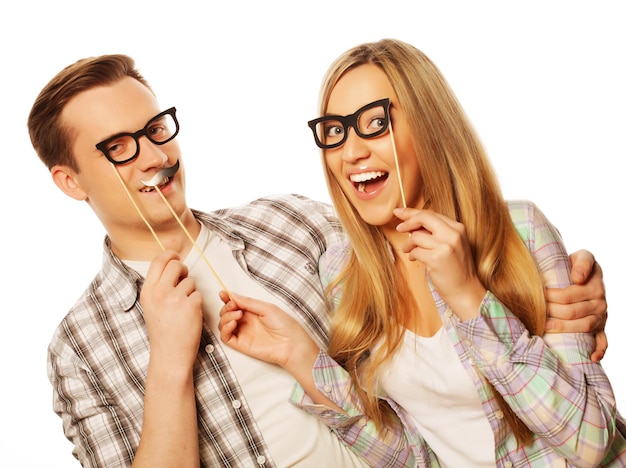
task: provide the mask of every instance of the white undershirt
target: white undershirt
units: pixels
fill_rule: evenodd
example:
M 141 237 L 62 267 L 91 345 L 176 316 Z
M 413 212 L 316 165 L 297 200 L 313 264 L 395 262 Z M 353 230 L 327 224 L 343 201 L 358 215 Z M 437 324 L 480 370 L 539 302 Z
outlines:
M 294 381 L 293 377 L 279 366 L 268 364 L 238 352 L 220 342 L 218 329 L 219 311 L 222 305 L 217 294 L 222 288 L 199 253 L 193 248 L 184 262 L 189 268 L 189 276 L 195 279 L 197 290 L 202 291 L 205 322 L 217 338 L 216 346 L 221 345 L 232 367 L 260 430 L 274 460 L 278 466 L 319 467 L 361 467 L 366 466 L 357 455 L 341 443 L 329 429 L 316 418 L 290 404 L 288 400 Z M 203 225 L 196 243 L 203 249 L 204 254 L 230 291 L 273 303 L 294 316 L 287 306 L 250 278 L 241 268 L 233 257 L 231 249 L 218 236 L 212 235 Z M 145 276 L 149 262 L 124 262 L 141 274 Z
M 442 466 L 455 468 L 463 466 L 482 467 L 495 467 L 495 453 L 493 433 L 483 410 L 477 391 L 454 349 L 443 326 L 433 337 L 418 336 L 409 330 L 405 331 L 403 342 L 388 364 L 383 367 L 381 375 L 382 387 L 389 396 L 406 410 L 421 435 L 436 454 Z

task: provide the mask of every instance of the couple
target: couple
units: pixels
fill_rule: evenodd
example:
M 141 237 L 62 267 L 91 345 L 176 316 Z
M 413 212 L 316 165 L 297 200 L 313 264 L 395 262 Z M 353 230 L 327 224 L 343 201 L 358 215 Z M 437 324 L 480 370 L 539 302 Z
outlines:
M 54 405 L 77 457 L 84 466 L 386 466 L 437 465 L 457 455 L 450 420 L 464 433 L 473 430 L 482 443 L 464 456 L 491 466 L 525 466 L 529 463 L 617 461 L 620 452 L 613 445 L 617 409 L 603 369 L 589 359 L 594 337 L 583 333 L 546 334 L 544 285 L 557 288 L 569 285 L 569 263 L 556 231 L 530 202 L 504 203 L 478 142 L 440 73 L 419 51 L 398 41 L 381 41 L 347 51 L 329 70 L 322 93 L 322 117 L 311 122 L 341 225 L 330 207 L 295 195 L 263 198 L 241 207 L 204 214 L 187 208 L 184 191 L 184 167 L 175 137 L 180 126 L 174 108 L 162 112 L 152 90 L 127 56 L 106 56 L 82 60 L 61 71 L 40 93 L 28 118 L 32 143 L 63 193 L 89 204 L 106 228 L 103 268 L 55 332 L 49 350 L 49 375 L 54 389 Z M 567 298 L 575 297 L 592 317 L 576 321 L 548 321 L 567 331 L 587 332 L 589 322 L 605 320 L 601 275 L 588 253 L 582 253 L 572 272 L 593 276 L 586 285 L 548 291 L 548 316 Z M 430 414 L 447 397 L 463 408 L 432 425 Z M 221 287 L 193 247 L 198 244 L 232 292 L 218 296 Z M 178 163 L 179 170 L 153 189 L 141 182 Z M 161 198 L 162 194 L 195 241 L 191 243 Z M 601 334 L 594 357 L 600 358 L 606 345 Z M 285 401 L 294 384 L 291 374 L 298 380 L 289 405 Z M 155 227 L 159 243 L 145 224 Z M 251 359 L 246 352 L 269 361 Z

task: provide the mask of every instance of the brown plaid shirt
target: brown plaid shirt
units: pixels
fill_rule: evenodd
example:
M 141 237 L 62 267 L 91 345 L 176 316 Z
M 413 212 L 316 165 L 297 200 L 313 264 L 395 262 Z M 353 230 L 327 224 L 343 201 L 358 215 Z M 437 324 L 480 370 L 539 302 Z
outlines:
M 139 300 L 142 278 L 113 255 L 106 237 L 101 270 L 58 327 L 49 346 L 48 373 L 53 388 L 54 410 L 62 418 L 65 434 L 74 444 L 74 454 L 85 467 L 113 467 L 130 466 L 141 436 L 146 375 L 149 356 L 149 342 Z M 339 224 L 329 206 L 298 196 L 276 196 L 257 200 L 245 206 L 208 213 L 194 212 L 200 221 L 229 244 L 238 263 L 254 280 L 291 305 L 320 344 L 327 343 L 328 327 L 318 270 L 319 258 L 329 245 L 342 239 Z M 202 335 L 195 376 L 201 465 L 207 467 L 275 466 L 218 339 L 205 329 Z

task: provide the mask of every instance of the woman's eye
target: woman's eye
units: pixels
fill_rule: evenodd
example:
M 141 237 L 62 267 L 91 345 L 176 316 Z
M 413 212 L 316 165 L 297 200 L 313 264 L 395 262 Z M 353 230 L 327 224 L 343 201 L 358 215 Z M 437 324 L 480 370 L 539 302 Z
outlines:
M 343 127 L 339 125 L 330 125 L 328 126 L 327 126 L 325 131 L 325 135 L 330 138 L 340 136 L 343 134 Z
M 377 129 L 383 128 L 385 126 L 386 120 L 384 117 L 379 117 L 374 119 L 373 119 L 370 124 L 370 127 Z

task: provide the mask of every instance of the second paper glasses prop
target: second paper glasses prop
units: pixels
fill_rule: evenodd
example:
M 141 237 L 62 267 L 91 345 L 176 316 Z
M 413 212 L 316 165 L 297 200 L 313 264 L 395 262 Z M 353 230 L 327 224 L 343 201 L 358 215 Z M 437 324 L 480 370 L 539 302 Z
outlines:
M 390 114 L 391 102 L 389 98 L 384 98 L 365 105 L 352 114 L 344 116 L 336 115 L 326 115 L 309 121 L 307 125 L 311 128 L 317 146 L 322 149 L 329 149 L 338 148 L 346 142 L 350 126 L 360 138 L 367 139 L 376 138 L 385 134 L 389 130 L 403 208 L 407 207 L 395 142 Z

